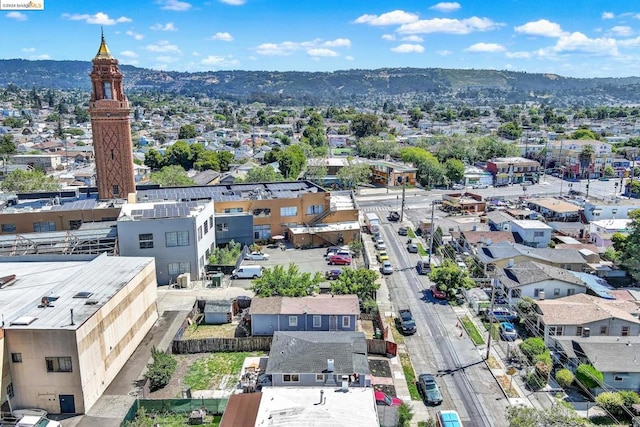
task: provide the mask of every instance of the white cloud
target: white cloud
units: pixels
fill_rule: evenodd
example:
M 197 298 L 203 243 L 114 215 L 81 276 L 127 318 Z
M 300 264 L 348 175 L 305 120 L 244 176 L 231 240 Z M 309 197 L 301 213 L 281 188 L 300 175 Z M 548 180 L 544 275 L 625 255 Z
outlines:
M 24 52 L 34 52 L 36 49 L 32 47 L 28 47 L 30 48 L 25 48 L 21 49 L 23 53 Z
M 453 52 L 448 50 L 439 50 L 435 52 L 441 56 L 448 56 L 452 54 L 453 54 Z
M 616 40 L 612 38 L 598 38 L 592 39 L 579 32 L 573 32 L 573 33 L 560 37 L 555 45 L 552 49 L 553 52 L 560 53 L 582 53 L 603 56 L 614 55 L 618 55 Z
M 518 52 L 506 52 L 505 55 L 506 57 L 511 58 L 523 59 L 527 59 L 532 57 L 532 53 L 524 51 L 520 51 Z
M 186 11 L 188 10 L 193 6 L 189 3 L 177 0 L 158 0 L 157 3 L 161 5 L 161 9 L 165 10 L 182 11 Z
M 344 38 L 339 38 L 332 41 L 328 41 L 324 42 L 323 46 L 328 47 L 350 47 L 352 42 L 348 39 Z
M 502 52 L 506 50 L 504 46 L 496 43 L 485 43 L 481 42 L 472 45 L 465 49 L 464 50 L 468 52 L 477 53 L 491 53 Z
M 215 35 L 211 36 L 210 40 L 216 40 L 225 41 L 229 42 L 234 40 L 233 36 L 230 33 L 226 32 L 217 32 Z
M 126 30 L 126 35 L 128 35 L 132 37 L 136 40 L 141 40 L 145 37 L 141 34 L 139 34 L 129 30 L 127 32 Z
M 354 21 L 355 23 L 372 25 L 375 26 L 400 25 L 417 21 L 418 17 L 416 14 L 410 13 L 400 10 L 395 10 L 379 15 L 380 16 L 374 15 L 366 14 L 359 17 Z
M 353 61 L 355 58 L 352 56 L 345 56 L 344 58 L 349 61 Z
M 380 37 L 384 40 L 390 41 L 394 41 L 396 39 L 394 34 L 384 34 Z
M 562 30 L 559 24 L 543 19 L 536 21 L 532 21 L 520 26 L 514 28 L 516 32 L 522 34 L 535 36 L 552 37 L 559 37 L 568 34 Z
M 163 40 L 155 44 L 148 45 L 144 48 L 152 52 L 163 53 L 169 52 L 176 53 L 181 53 L 180 49 L 175 45 L 171 44 L 169 41 Z
M 420 43 L 424 41 L 425 40 L 421 37 L 416 35 L 411 35 L 409 36 L 404 37 L 400 40 L 409 42 Z
M 614 26 L 607 32 L 610 34 L 615 36 L 626 37 L 633 35 L 634 32 L 632 28 L 628 26 Z
M 193 50 L 192 55 L 197 57 L 200 56 L 200 53 L 196 51 L 194 51 Z
M 138 56 L 138 54 L 134 52 L 129 50 L 125 50 L 120 52 L 120 56 L 130 58 L 137 58 Z
M 85 14 L 72 14 L 64 13 L 62 16 L 64 19 L 84 21 L 89 24 L 106 25 L 114 25 L 118 23 L 132 22 L 130 18 L 123 16 L 115 19 L 109 18 L 109 16 L 103 12 L 99 12 L 93 15 Z
M 423 53 L 424 51 L 424 47 L 420 45 L 414 44 L 402 44 L 391 49 L 392 51 L 398 53 Z
M 220 0 L 220 2 L 226 4 L 234 6 L 240 6 L 244 4 L 245 4 L 246 0 Z
M 149 28 L 154 31 L 177 31 L 177 28 L 175 27 L 173 22 L 169 22 L 165 24 L 156 23 Z
M 442 12 L 452 12 L 460 9 L 461 7 L 460 3 L 454 2 L 440 2 L 435 5 L 430 7 L 429 9 L 436 10 Z
M 237 66 L 239 63 L 239 61 L 230 56 L 225 58 L 225 57 L 214 55 L 210 55 L 201 60 L 200 63 L 204 65 L 211 66 L 224 67 Z
M 28 18 L 26 14 L 20 12 L 14 11 L 10 12 L 9 11 L 6 15 L 7 18 L 14 19 L 18 21 L 26 21 Z
M 174 63 L 180 60 L 179 59 L 179 58 L 175 56 L 167 55 L 163 56 L 159 56 L 154 59 L 157 61 L 163 63 Z
M 292 54 L 297 51 L 304 50 L 308 52 L 315 49 L 319 52 L 330 51 L 329 47 L 334 48 L 347 48 L 351 46 L 351 40 L 344 38 L 339 38 L 334 40 L 325 41 L 321 39 L 316 39 L 309 41 L 297 42 L 287 41 L 280 43 L 263 43 L 255 48 L 256 53 L 260 55 L 273 56 L 287 56 Z
M 335 57 L 340 55 L 336 52 L 330 49 L 324 48 L 313 48 L 307 50 L 307 54 L 310 56 L 315 57 Z
M 396 32 L 406 34 L 428 34 L 432 33 L 455 34 L 468 34 L 477 31 L 489 31 L 503 25 L 495 22 L 488 18 L 471 17 L 462 20 L 445 18 L 438 18 L 426 20 L 421 20 L 401 25 Z
M 621 47 L 629 48 L 636 47 L 640 46 L 640 37 L 636 37 L 636 38 L 617 41 L 617 45 Z
M 602 19 L 612 19 L 614 18 L 614 14 L 611 12 L 603 12 L 601 16 Z

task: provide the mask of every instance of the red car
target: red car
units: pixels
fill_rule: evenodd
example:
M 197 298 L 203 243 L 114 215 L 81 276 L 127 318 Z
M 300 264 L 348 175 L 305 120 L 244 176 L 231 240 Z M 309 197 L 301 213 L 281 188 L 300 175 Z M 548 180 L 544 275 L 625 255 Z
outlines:
M 435 299 L 447 299 L 447 296 L 445 292 L 438 289 L 436 285 L 432 285 L 430 288 L 431 291 Z
M 351 263 L 351 257 L 347 255 L 340 255 L 336 254 L 329 257 L 329 259 L 328 263 L 331 265 L 350 265 Z
M 381 391 L 376 391 L 374 392 L 376 403 L 376 404 L 380 405 L 391 406 L 399 406 L 403 403 L 402 402 L 401 400 L 395 397 L 391 397 Z

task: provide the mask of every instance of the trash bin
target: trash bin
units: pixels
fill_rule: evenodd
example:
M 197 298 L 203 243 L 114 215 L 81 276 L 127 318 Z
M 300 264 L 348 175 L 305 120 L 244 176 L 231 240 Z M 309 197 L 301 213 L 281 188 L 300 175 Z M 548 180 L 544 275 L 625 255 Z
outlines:
M 211 280 L 210 287 L 220 287 L 222 286 L 222 282 L 224 275 L 222 272 L 217 272 L 219 273 L 215 273 L 211 274 Z

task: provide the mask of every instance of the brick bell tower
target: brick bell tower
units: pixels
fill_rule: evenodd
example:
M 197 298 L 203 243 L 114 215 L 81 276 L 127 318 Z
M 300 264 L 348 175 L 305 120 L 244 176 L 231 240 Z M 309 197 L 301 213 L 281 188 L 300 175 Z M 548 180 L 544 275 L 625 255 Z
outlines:
M 104 34 L 102 34 L 100 47 L 96 56 L 92 61 L 93 68 L 90 74 L 92 85 L 92 93 L 89 105 L 89 111 L 91 119 L 97 176 L 98 195 L 101 200 L 118 198 L 126 199 L 130 193 L 135 193 L 134 165 L 133 161 L 129 103 L 124 93 L 122 84 L 123 76 L 118 67 L 118 60 L 112 56 L 105 42 Z

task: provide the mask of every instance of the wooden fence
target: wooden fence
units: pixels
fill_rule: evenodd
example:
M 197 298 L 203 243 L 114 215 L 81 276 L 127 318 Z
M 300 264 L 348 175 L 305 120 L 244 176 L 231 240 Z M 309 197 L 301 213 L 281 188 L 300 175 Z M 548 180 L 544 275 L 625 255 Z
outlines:
M 172 344 L 172 354 L 187 354 L 217 352 L 234 352 L 269 351 L 271 346 L 272 337 L 249 337 L 245 338 L 211 338 L 201 339 L 179 340 L 174 340 Z

